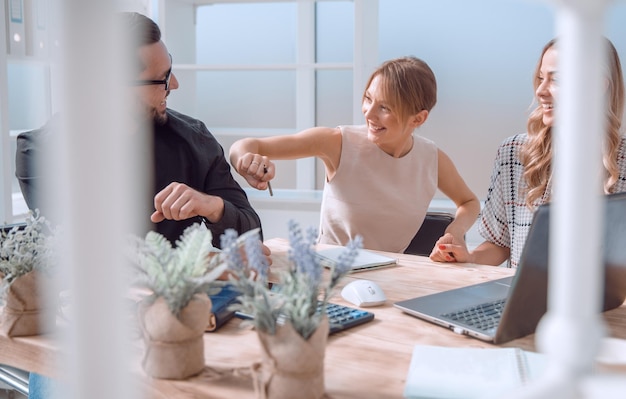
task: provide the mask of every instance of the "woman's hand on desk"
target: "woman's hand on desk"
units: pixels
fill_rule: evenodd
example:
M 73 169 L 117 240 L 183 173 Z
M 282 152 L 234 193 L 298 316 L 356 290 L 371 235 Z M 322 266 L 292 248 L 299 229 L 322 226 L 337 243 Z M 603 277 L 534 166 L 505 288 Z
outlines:
M 510 252 L 509 248 L 499 246 L 491 242 L 486 241 L 477 246 L 471 253 L 464 242 L 461 244 L 454 242 L 453 238 L 446 234 L 437 241 L 430 256 L 430 260 L 441 262 L 452 262 L 480 264 L 497 266 L 506 261 L 510 257 Z
M 430 259 L 437 262 L 452 262 L 471 263 L 471 255 L 467 248 L 466 243 L 457 239 L 456 237 L 449 233 L 447 233 L 439 239 L 434 246 L 430 255 Z

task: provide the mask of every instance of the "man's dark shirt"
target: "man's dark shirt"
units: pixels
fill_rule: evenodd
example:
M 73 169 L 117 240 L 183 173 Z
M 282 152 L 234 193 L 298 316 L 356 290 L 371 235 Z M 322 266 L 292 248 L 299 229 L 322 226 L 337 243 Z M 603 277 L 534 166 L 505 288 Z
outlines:
M 165 220 L 154 225 L 154 229 L 165 236 L 174 244 L 187 226 L 204 222 L 213 233 L 213 246 L 219 247 L 221 234 L 228 228 L 234 228 L 239 234 L 260 226 L 260 219 L 250 204 L 244 191 L 233 178 L 222 147 L 201 121 L 168 109 L 168 122 L 162 126 L 154 126 L 154 194 L 146 198 L 145 211 L 145 219 L 149 223 L 151 214 L 154 210 L 153 196 L 172 182 L 183 183 L 200 192 L 221 197 L 224 201 L 224 215 L 218 223 L 211 223 L 200 216 L 181 221 Z M 37 164 L 52 137 L 53 130 L 51 121 L 43 128 L 19 134 L 17 140 L 16 165 L 16 176 L 29 209 L 39 209 L 45 217 L 49 211 L 41 197 L 43 177 L 52 178 Z
M 241 233 L 260 226 L 260 219 L 250 204 L 244 191 L 233 178 L 222 147 L 201 121 L 169 109 L 167 109 L 168 120 L 165 125 L 154 125 L 155 194 L 173 182 L 183 183 L 196 190 L 211 195 L 221 197 L 224 202 L 224 215 L 218 223 L 205 222 L 213 234 L 213 245 L 219 247 L 220 235 L 228 228 L 233 228 Z M 165 220 L 156 224 L 156 230 L 174 243 L 188 226 L 201 221 L 205 218 L 195 217 L 182 221 Z

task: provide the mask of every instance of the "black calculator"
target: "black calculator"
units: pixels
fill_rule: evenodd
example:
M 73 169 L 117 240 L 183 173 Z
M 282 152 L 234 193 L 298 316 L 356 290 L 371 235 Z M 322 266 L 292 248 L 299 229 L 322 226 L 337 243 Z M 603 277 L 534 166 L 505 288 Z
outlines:
M 351 307 L 332 303 L 327 303 L 326 310 L 330 326 L 330 334 L 342 331 L 359 325 L 370 321 L 374 319 L 374 313 Z
M 330 334 L 336 333 L 362 324 L 370 321 L 374 319 L 374 313 L 343 305 L 331 303 L 327 303 L 326 307 L 326 311 L 329 321 Z M 252 319 L 251 315 L 239 311 L 234 313 L 236 317 L 244 319 Z M 321 304 L 319 306 L 321 309 Z

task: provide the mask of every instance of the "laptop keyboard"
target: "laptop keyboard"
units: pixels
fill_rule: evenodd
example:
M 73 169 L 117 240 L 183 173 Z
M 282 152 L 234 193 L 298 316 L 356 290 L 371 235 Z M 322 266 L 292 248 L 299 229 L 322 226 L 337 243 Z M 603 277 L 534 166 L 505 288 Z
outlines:
M 451 320 L 463 323 L 469 326 L 483 330 L 490 330 L 496 328 L 502 314 L 506 300 L 507 298 L 474 306 L 458 311 L 443 314 L 442 316 Z

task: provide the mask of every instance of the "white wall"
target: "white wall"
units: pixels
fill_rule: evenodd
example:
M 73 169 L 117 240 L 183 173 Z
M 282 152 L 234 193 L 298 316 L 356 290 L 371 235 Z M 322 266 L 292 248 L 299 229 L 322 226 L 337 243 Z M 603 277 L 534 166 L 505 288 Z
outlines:
M 430 64 L 438 78 L 439 100 L 427 123 L 418 132 L 433 140 L 449 154 L 470 186 L 481 199 L 485 199 L 495 152 L 500 142 L 507 137 L 525 131 L 527 118 L 533 101 L 532 74 L 543 45 L 555 35 L 554 20 L 555 13 L 548 3 L 526 0 L 437 0 L 379 0 L 379 61 L 406 55 L 418 55 Z M 238 11 L 230 18 L 222 5 L 209 6 L 199 13 L 197 44 L 198 63 L 279 63 L 294 62 L 294 48 L 289 39 L 293 30 L 293 4 L 277 4 L 237 5 L 244 10 L 253 10 L 254 20 L 248 22 L 249 15 Z M 252 127 L 256 130 L 279 128 L 295 131 L 294 99 L 291 85 L 268 80 L 271 74 L 251 72 L 245 75 L 239 74 L 225 86 L 223 79 L 198 89 L 203 101 L 202 106 L 187 111 L 203 119 L 228 151 L 230 143 L 240 137 L 219 134 L 230 120 L 235 127 Z M 352 27 L 351 10 L 352 2 L 322 3 L 325 8 L 320 12 L 318 62 L 351 62 Z M 323 95 L 316 119 L 326 125 L 351 123 L 351 107 L 346 107 L 346 93 L 351 93 L 350 72 L 327 74 L 317 92 Z M 606 34 L 614 43 L 622 57 L 626 57 L 626 5 L 616 2 L 610 7 Z M 279 168 L 275 188 L 295 188 L 295 169 L 287 165 Z M 170 97 L 171 105 L 184 104 L 184 86 Z M 272 14 L 272 7 L 278 7 L 280 14 Z M 322 179 L 318 176 L 318 189 Z
M 504 138 L 524 131 L 530 104 L 533 100 L 532 78 L 533 70 L 543 46 L 554 34 L 553 13 L 544 2 L 487 0 L 468 1 L 454 0 L 425 1 L 421 0 L 381 0 L 380 8 L 381 30 L 380 60 L 410 54 L 420 57 L 430 64 L 438 80 L 438 102 L 426 123 L 418 132 L 434 141 L 452 158 L 462 175 L 481 200 L 485 200 L 493 161 L 497 147 Z

